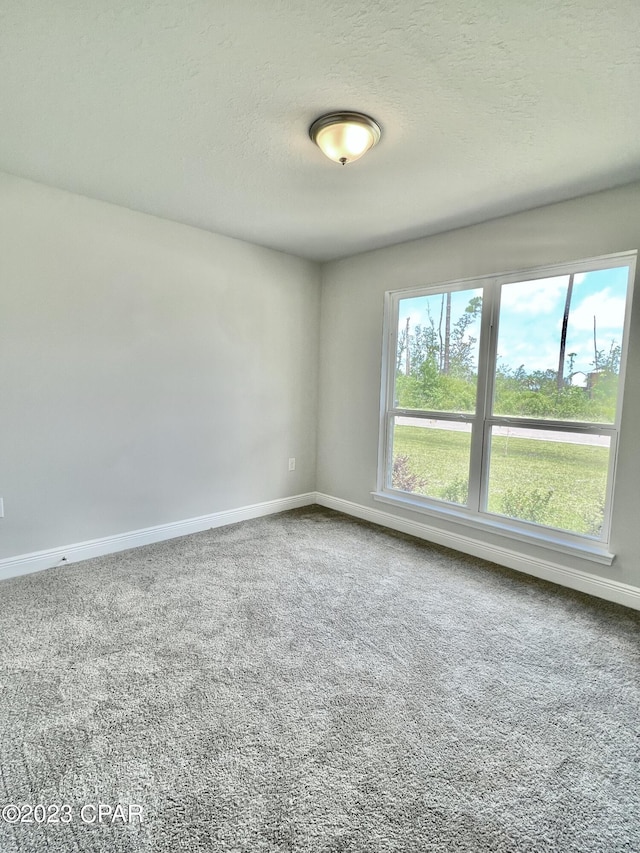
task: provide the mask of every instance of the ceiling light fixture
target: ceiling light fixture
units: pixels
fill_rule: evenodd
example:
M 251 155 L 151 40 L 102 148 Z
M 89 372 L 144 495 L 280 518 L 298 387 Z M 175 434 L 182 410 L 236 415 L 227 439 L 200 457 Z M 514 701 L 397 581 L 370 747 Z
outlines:
M 380 140 L 381 130 L 377 122 L 369 116 L 354 112 L 337 112 L 321 116 L 315 120 L 309 129 L 310 138 L 314 141 L 327 157 L 335 162 L 345 165 L 360 158 Z

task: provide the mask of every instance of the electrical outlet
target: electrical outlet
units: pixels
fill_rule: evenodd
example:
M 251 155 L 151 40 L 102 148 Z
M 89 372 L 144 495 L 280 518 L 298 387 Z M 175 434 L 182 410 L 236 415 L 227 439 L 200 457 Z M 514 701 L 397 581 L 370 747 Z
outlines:
M 0 497 L 0 518 L 4 517 L 4 505 L 3 498 Z
M 289 458 L 288 464 L 288 468 L 290 472 L 295 471 L 296 465 L 296 461 L 295 457 L 291 457 L 293 458 Z

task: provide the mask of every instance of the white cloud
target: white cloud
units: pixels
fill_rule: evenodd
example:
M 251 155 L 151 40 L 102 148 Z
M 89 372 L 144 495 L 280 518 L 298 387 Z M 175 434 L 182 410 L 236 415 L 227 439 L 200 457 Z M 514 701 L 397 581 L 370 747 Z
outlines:
M 524 282 L 519 282 L 502 286 L 501 306 L 515 312 L 542 314 L 558 310 L 560 302 L 566 295 L 569 276 L 559 276 L 555 277 Z
M 540 343 L 538 347 L 532 348 L 530 342 L 526 341 L 517 343 L 513 342 L 501 341 L 498 356 L 503 365 L 507 365 L 512 369 L 516 369 L 523 364 L 526 371 L 556 369 L 558 364 L 559 347 L 549 342 Z
M 612 330 L 621 333 L 625 311 L 625 300 L 617 296 L 610 296 L 611 289 L 607 288 L 597 294 L 593 294 L 585 298 L 570 315 L 570 325 L 572 329 L 579 330 L 593 329 L 593 319 L 595 315 L 598 331 Z

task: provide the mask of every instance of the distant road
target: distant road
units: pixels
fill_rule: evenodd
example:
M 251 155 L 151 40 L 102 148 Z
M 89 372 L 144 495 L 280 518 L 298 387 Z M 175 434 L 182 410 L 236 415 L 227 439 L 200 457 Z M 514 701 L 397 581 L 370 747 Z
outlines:
M 519 438 L 524 438 L 536 440 L 549 440 L 566 443 L 608 447 L 610 439 L 606 436 L 580 433 L 570 434 L 558 431 L 546 430 L 541 435 L 540 431 L 528 428 L 504 426 L 494 427 L 494 434 Z M 431 420 L 408 417 L 397 417 L 397 425 L 403 425 L 434 429 L 447 429 L 451 431 L 471 432 L 471 425 L 466 423 L 438 420 Z

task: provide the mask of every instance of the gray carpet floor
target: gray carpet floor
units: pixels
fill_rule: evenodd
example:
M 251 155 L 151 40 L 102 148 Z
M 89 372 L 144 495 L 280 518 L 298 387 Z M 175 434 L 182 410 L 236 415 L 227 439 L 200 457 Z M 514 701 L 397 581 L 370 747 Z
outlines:
M 0 583 L 0 805 L 10 805 L 0 826 L 1 853 L 32 851 L 159 853 L 174 851 L 373 853 L 425 851 L 519 853 L 617 853 L 640 850 L 638 641 L 640 614 L 313 506 Z M 47 824 L 41 812 L 22 810 L 17 824 L 11 805 L 48 805 Z M 127 822 L 129 805 L 142 807 L 142 821 Z

